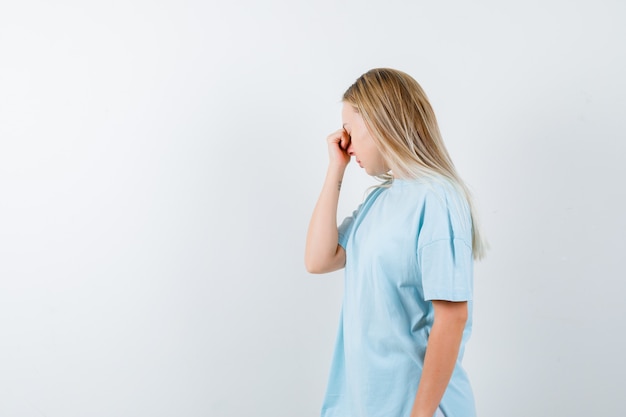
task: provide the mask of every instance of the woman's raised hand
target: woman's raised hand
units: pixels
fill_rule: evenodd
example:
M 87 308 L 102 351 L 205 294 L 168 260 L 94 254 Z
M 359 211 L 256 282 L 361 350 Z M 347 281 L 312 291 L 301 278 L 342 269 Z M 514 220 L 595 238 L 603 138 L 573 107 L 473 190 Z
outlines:
M 345 250 L 338 243 L 337 209 L 340 192 L 345 169 L 349 162 L 351 157 L 348 152 L 350 145 L 350 136 L 343 128 L 327 136 L 327 142 L 330 160 L 323 187 L 312 215 L 307 235 L 305 254 L 305 262 L 307 270 L 312 273 L 322 273 L 334 271 L 344 267 L 346 260 Z
M 350 137 L 344 128 L 342 128 L 331 134 L 327 137 L 330 164 L 345 169 L 350 160 L 350 156 L 348 153 L 348 148 L 350 144 Z

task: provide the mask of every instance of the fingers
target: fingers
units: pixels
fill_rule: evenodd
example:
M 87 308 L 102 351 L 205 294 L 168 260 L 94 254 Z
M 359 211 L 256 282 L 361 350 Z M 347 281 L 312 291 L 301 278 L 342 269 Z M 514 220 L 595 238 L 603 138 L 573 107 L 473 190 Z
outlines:
M 350 154 L 347 152 L 350 145 L 350 137 L 344 129 L 340 129 L 330 134 L 327 138 L 328 148 L 331 164 L 339 166 L 343 168 L 348 164 L 351 158 Z
M 334 132 L 328 136 L 327 140 L 329 145 L 335 144 L 344 151 L 346 151 L 350 143 L 350 137 L 346 131 L 342 128 Z
M 340 146 L 342 150 L 347 151 L 349 144 L 350 146 L 350 141 L 351 139 L 349 135 L 345 130 L 346 129 L 342 129 L 343 133 L 339 145 Z

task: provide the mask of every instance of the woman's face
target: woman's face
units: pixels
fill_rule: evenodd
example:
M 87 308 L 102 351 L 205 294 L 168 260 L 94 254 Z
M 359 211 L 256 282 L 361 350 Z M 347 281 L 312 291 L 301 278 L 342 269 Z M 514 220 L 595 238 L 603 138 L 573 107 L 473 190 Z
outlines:
M 389 169 L 383 158 L 366 126 L 361 114 L 356 111 L 352 105 L 348 103 L 344 103 L 342 113 L 343 126 L 350 137 L 350 143 L 347 149 L 348 154 L 354 157 L 356 161 L 368 174 L 373 176 L 385 174 Z

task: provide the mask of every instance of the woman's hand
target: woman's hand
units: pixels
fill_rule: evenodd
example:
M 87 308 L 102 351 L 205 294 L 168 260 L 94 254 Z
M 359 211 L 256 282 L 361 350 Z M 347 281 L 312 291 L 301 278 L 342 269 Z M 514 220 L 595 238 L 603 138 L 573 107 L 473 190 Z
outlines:
M 344 267 L 346 260 L 345 249 L 338 244 L 337 208 L 342 181 L 345 169 L 351 158 L 347 150 L 350 145 L 350 137 L 344 129 L 340 129 L 327 137 L 327 141 L 330 160 L 327 173 L 321 193 L 312 215 L 307 235 L 305 254 L 305 264 L 308 271 L 312 273 L 324 273 L 334 271 Z
M 327 137 L 327 141 L 329 154 L 330 164 L 342 169 L 345 169 L 351 158 L 347 150 L 350 144 L 350 137 L 344 128 L 342 128 L 331 134 Z

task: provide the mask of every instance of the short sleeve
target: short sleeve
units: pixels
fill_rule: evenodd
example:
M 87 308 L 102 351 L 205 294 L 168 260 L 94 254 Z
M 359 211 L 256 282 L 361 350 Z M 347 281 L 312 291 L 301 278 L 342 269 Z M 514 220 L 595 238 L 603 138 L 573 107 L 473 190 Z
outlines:
M 346 217 L 338 227 L 338 244 L 346 250 L 347 243 L 354 224 L 355 219 L 363 205 L 362 203 L 352 214 L 351 216 Z
M 422 226 L 419 231 L 417 251 L 418 266 L 425 300 L 472 301 L 473 285 L 473 262 L 471 226 L 471 217 L 467 203 L 455 190 L 448 188 L 429 194 L 425 199 L 422 214 Z
M 354 228 L 355 222 L 358 216 L 363 216 L 374 201 L 384 188 L 379 187 L 367 195 L 365 199 L 350 216 L 345 218 L 342 223 L 338 227 L 338 244 L 346 249 L 350 237 Z
M 473 290 L 473 266 L 472 249 L 464 240 L 451 238 L 434 241 L 420 249 L 418 254 L 424 298 L 426 300 L 471 301 Z

